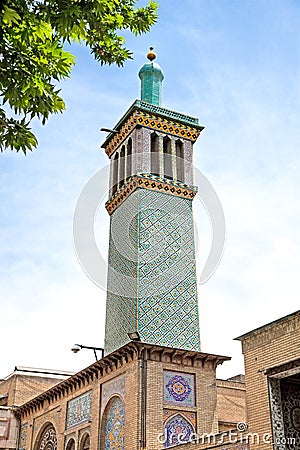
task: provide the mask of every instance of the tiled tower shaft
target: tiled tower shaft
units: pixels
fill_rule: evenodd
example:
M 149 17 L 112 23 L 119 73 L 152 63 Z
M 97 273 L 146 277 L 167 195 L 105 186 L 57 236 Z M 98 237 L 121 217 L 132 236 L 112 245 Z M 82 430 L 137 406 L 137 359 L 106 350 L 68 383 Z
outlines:
M 193 184 L 192 157 L 192 147 L 203 128 L 199 124 L 198 119 L 178 113 L 144 101 L 136 100 L 115 127 L 118 132 L 110 134 L 103 145 L 111 161 L 111 176 L 110 195 L 106 206 L 111 218 L 110 227 L 109 258 L 106 316 L 105 347 L 106 355 L 130 341 L 128 333 L 137 332 L 142 342 L 190 350 L 200 350 L 200 342 L 192 206 L 192 201 L 197 192 Z

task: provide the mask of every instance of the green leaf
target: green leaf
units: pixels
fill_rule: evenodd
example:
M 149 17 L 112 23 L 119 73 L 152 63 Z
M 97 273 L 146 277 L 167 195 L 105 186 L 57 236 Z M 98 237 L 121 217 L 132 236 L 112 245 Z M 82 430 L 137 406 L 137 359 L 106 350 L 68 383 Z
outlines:
M 56 86 L 60 81 L 70 77 L 75 61 L 75 56 L 64 50 L 65 42 L 84 42 L 100 65 L 111 64 L 122 66 L 126 60 L 132 58 L 132 53 L 126 46 L 125 39 L 121 34 L 123 30 L 128 30 L 137 35 L 148 31 L 157 19 L 157 4 L 151 1 L 144 8 L 136 8 L 137 0 L 90 0 L 86 1 L 76 0 L 4 0 L 11 6 L 3 5 L 0 19 L 1 33 L 1 52 L 3 56 L 0 60 L 0 104 L 5 105 L 5 110 L 0 108 L 0 151 L 7 149 L 25 152 L 37 147 L 37 140 L 30 128 L 30 121 L 37 117 L 44 124 L 51 114 L 63 112 L 65 105 Z M 25 117 L 29 118 L 27 123 Z
M 3 19 L 2 17 L 3 22 L 9 25 L 12 25 L 13 23 L 17 24 L 21 19 L 21 18 L 17 12 L 13 9 L 8 7 L 9 6 L 4 5 L 3 8 Z

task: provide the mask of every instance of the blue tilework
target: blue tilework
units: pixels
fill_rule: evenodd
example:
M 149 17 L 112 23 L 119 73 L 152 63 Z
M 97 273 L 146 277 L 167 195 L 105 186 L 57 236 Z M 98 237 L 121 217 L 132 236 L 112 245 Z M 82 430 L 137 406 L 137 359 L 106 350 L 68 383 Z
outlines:
M 164 447 L 166 448 L 190 442 L 190 439 L 195 432 L 193 427 L 190 422 L 188 422 L 182 415 L 178 414 L 168 420 L 165 426 L 165 443 Z
M 108 405 L 108 408 L 106 412 L 105 427 L 105 450 L 124 450 L 125 432 L 125 411 L 124 404 L 119 397 L 114 397 Z
M 90 391 L 86 393 L 71 400 L 67 404 L 67 408 L 66 429 L 67 429 L 80 424 L 87 421 L 91 419 L 91 408 L 92 392 Z
M 200 350 L 200 341 L 198 316 L 197 286 L 195 260 L 192 207 L 191 200 L 159 192 L 138 188 L 115 210 L 111 216 L 106 327 L 105 350 L 106 354 L 122 346 L 129 341 L 127 332 L 138 331 L 143 342 L 191 350 Z
M 195 407 L 195 382 L 193 374 L 188 374 L 180 372 L 166 371 L 164 373 L 164 384 L 163 388 L 164 404 L 174 405 L 189 406 Z
M 119 206 L 111 216 L 110 229 L 107 294 L 106 309 L 105 350 L 106 355 L 121 347 L 129 341 L 127 333 L 137 329 L 137 283 L 138 263 L 137 259 L 138 253 L 138 222 L 137 218 L 139 203 L 139 199 L 138 192 L 135 192 Z M 128 225 L 126 236 L 124 231 L 127 224 Z
M 166 194 L 143 189 L 140 194 L 141 211 L 139 218 L 139 262 L 138 285 L 139 289 L 138 308 L 138 321 L 141 340 L 149 343 L 193 350 L 200 350 L 200 342 L 198 318 L 197 284 L 195 262 L 192 211 L 192 203 L 189 199 L 180 198 Z

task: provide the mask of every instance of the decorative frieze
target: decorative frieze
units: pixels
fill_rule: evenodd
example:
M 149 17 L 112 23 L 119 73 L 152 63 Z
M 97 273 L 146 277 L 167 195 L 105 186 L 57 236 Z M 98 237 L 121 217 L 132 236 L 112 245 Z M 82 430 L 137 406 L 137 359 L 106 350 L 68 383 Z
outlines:
M 19 442 L 18 450 L 26 450 L 27 433 L 28 431 L 28 423 L 24 423 L 21 427 L 20 429 Z
M 92 392 L 90 391 L 86 393 L 69 401 L 67 404 L 67 410 L 66 429 L 76 426 L 91 419 L 91 408 Z
M 143 188 L 165 193 L 171 194 L 181 198 L 186 198 L 192 200 L 196 195 L 197 191 L 196 187 L 187 185 L 176 181 L 163 178 L 150 174 L 138 174 L 130 178 L 119 191 L 106 202 L 106 208 L 109 214 L 112 214 L 117 207 L 133 192 L 138 188 Z
M 195 142 L 200 135 L 201 129 L 191 126 L 146 112 L 142 111 L 134 111 L 130 117 L 126 120 L 119 130 L 104 148 L 109 158 L 114 152 L 129 135 L 136 126 L 142 126 L 156 131 L 166 133 L 181 138 L 187 139 L 192 142 Z
M 300 312 L 297 312 L 289 317 L 285 317 L 251 332 L 241 336 L 237 339 L 242 341 L 242 348 L 244 353 L 248 351 L 268 344 L 275 340 L 294 332 L 300 329 Z

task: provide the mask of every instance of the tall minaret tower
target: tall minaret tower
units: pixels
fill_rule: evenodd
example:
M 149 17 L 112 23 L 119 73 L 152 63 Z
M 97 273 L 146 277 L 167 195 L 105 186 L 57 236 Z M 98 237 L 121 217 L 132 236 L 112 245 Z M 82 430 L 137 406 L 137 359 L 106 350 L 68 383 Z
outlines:
M 197 191 L 193 184 L 193 145 L 203 128 L 196 118 L 161 107 L 163 73 L 159 65 L 153 61 L 156 57 L 151 47 L 147 57 L 149 61 L 138 71 L 141 82 L 141 100 L 136 100 L 119 121 L 102 145 L 111 161 L 110 191 L 106 207 L 110 217 L 109 264 L 108 275 L 106 315 L 105 353 L 108 354 L 130 341 L 128 333 L 136 332 L 143 343 L 200 351 L 200 343 L 192 204 Z

